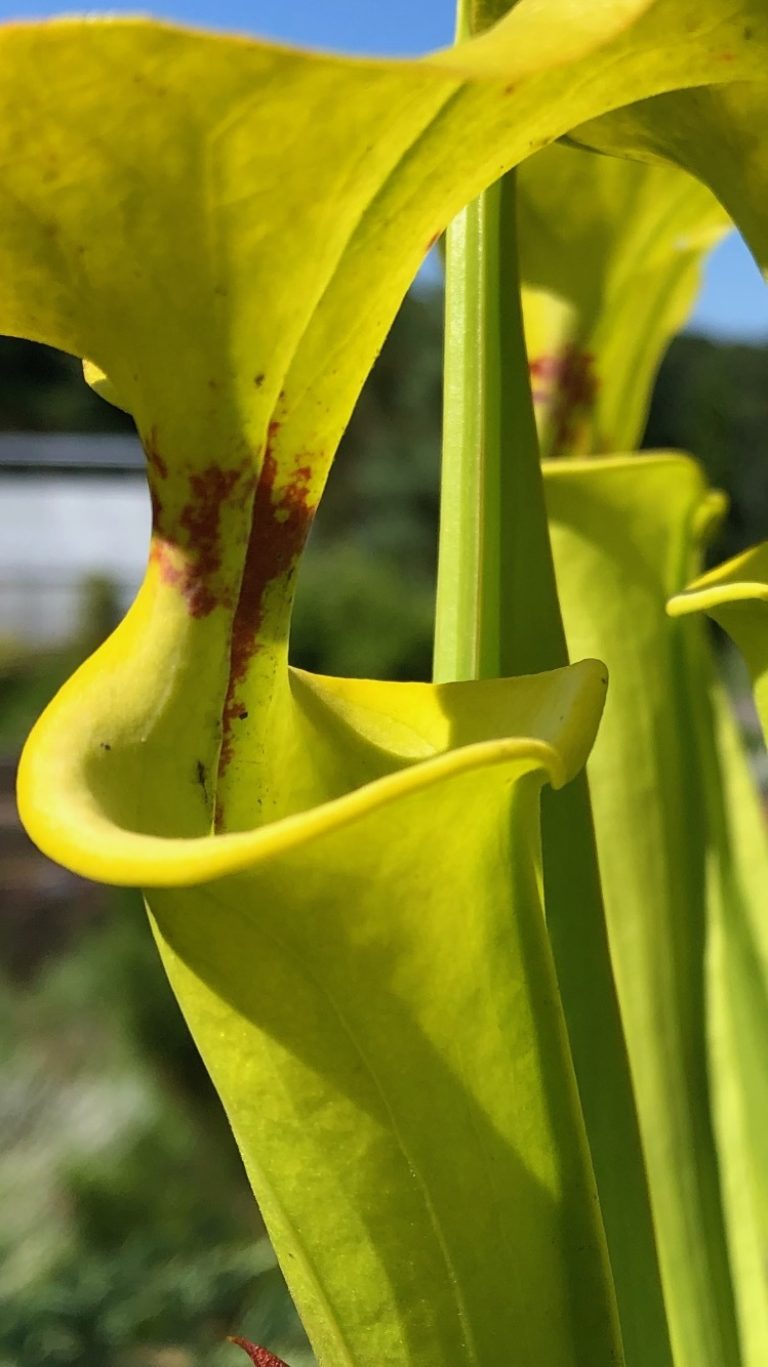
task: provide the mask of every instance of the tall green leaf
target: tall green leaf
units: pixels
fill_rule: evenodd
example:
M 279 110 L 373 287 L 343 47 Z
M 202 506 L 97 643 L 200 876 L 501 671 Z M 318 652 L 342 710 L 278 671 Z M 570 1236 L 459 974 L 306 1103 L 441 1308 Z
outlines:
M 711 866 L 723 857 L 712 808 L 718 801 L 718 783 L 699 723 L 708 707 L 706 661 L 698 623 L 672 623 L 665 613 L 667 597 L 684 583 L 697 556 L 702 522 L 711 515 L 711 501 L 698 468 L 685 458 L 658 456 L 550 464 L 546 477 L 556 565 L 570 650 L 602 649 L 613 681 L 603 723 L 589 766 L 611 949 L 637 1095 L 675 1362 L 692 1367 L 741 1363 L 713 1122 L 710 1077 L 707 945 L 711 927 Z
M 534 400 L 543 456 L 588 455 L 633 450 L 640 441 L 656 370 L 670 338 L 685 323 L 700 285 L 702 258 L 728 228 L 729 218 L 705 186 L 676 169 L 600 156 L 558 144 L 526 160 L 519 173 L 520 250 L 524 313 Z
M 768 1278 L 765 1255 L 768 1244 L 768 1161 L 764 1142 L 768 1117 L 768 930 L 765 917 L 768 877 L 765 820 L 736 730 L 723 699 L 715 693 L 714 707 L 723 790 L 721 805 L 715 813 L 722 853 L 715 888 L 713 940 L 710 952 L 713 996 L 711 1034 L 717 1127 L 746 1360 L 758 1367 L 768 1350 Z M 766 726 L 765 655 L 766 623 L 763 601 L 768 597 L 765 574 L 768 563 L 765 548 L 755 548 L 699 578 L 671 599 L 667 609 L 675 618 L 705 611 L 721 624 L 741 648 L 751 672 L 762 721 Z

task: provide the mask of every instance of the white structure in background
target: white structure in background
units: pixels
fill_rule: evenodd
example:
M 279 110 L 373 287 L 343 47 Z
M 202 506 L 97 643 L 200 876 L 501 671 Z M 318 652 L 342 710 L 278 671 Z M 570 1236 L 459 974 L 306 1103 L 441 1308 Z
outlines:
M 150 535 L 150 507 L 139 441 L 131 435 L 21 433 L 0 435 L 0 636 L 40 646 L 67 640 L 77 626 L 82 584 L 91 575 L 105 575 L 114 582 L 122 605 L 127 608 L 141 580 Z

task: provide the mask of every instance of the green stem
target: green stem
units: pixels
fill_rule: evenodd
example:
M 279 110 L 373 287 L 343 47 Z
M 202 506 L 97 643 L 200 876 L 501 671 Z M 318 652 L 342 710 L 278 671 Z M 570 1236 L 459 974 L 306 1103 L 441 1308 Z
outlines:
M 447 242 L 444 434 L 434 672 L 436 682 L 535 672 L 566 664 L 568 659 L 554 572 L 524 338 L 518 262 L 514 174 L 509 174 L 469 206 L 449 228 Z M 541 810 L 547 920 L 600 1199 L 622 1327 L 626 1367 L 671 1367 L 671 1356 L 634 1098 L 611 966 L 588 789 L 583 775 L 558 794 L 545 791 Z M 466 37 L 510 7 L 500 0 L 460 0 L 458 37 Z
M 554 668 L 568 662 L 548 533 L 538 445 L 528 374 L 517 267 L 515 177 L 511 172 L 464 210 L 448 231 L 446 272 L 445 413 L 434 675 L 437 681 L 505 676 Z

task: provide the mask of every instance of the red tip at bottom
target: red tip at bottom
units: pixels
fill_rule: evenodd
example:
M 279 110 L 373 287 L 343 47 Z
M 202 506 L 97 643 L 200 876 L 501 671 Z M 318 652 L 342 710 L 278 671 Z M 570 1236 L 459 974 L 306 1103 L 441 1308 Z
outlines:
M 229 1341 L 240 1347 L 247 1353 L 255 1367 L 287 1367 L 286 1363 L 267 1350 L 252 1343 L 241 1337 L 230 1336 Z

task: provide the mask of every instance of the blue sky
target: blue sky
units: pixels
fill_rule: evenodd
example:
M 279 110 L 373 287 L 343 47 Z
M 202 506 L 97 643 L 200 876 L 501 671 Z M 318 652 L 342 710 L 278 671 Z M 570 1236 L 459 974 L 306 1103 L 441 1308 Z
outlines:
M 159 0 L 128 4 L 114 3 L 82 5 L 89 13 L 151 12 L 157 16 L 204 27 L 244 32 L 303 45 L 355 53 L 398 55 L 417 54 L 452 41 L 454 5 L 451 0 Z M 704 287 L 691 323 L 695 329 L 731 339 L 768 339 L 768 295 L 752 260 L 740 240 L 735 235 L 723 243 L 707 264 Z M 0 0 L 0 20 L 38 17 L 81 10 L 76 2 L 48 3 L 44 0 Z

